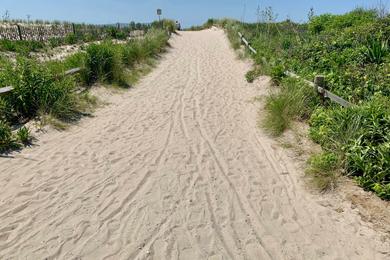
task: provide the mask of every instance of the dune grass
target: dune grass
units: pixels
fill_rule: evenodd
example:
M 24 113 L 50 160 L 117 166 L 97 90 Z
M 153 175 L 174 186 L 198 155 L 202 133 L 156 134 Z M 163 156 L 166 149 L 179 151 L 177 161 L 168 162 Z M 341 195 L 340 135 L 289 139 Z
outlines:
M 295 79 L 285 78 L 282 81 L 279 89 L 270 94 L 266 99 L 266 113 L 262 125 L 268 132 L 275 136 L 281 135 L 290 125 L 293 120 L 300 120 L 307 119 L 318 104 L 318 98 L 314 90 L 311 91 L 305 84 Z

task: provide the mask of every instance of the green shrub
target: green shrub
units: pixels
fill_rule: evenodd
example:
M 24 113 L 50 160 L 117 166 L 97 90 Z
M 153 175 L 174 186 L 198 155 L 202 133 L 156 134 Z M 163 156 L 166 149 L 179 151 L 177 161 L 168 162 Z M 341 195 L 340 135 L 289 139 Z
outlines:
M 122 47 L 122 57 L 123 63 L 127 66 L 132 67 L 146 57 L 142 57 L 142 47 L 141 43 L 138 42 L 140 41 L 131 41 Z
M 127 38 L 127 34 L 123 31 L 117 28 L 113 27 L 109 27 L 106 31 L 109 38 L 114 39 L 118 39 L 123 40 Z
M 3 153 L 11 149 L 14 149 L 18 147 L 18 145 L 11 131 L 11 129 L 5 122 L 1 121 L 0 122 L 0 153 Z
M 337 186 L 339 167 L 340 163 L 337 155 L 331 152 L 324 152 L 319 154 L 318 154 L 311 157 L 308 162 L 309 163 L 309 167 L 306 172 L 311 178 L 313 184 L 322 191 L 325 191 L 333 189 Z
M 17 131 L 16 135 L 19 142 L 25 145 L 27 145 L 31 143 L 31 137 L 29 129 L 26 127 L 22 127 Z
M 170 33 L 174 33 L 176 30 L 176 26 L 175 21 L 171 20 L 165 20 L 167 19 L 163 20 L 163 25 L 164 29 L 168 31 Z
M 261 75 L 261 70 L 257 69 L 259 68 L 255 68 L 247 72 L 245 76 L 248 83 L 253 83 L 254 80 Z
M 324 32 L 335 30 L 342 30 L 351 27 L 355 27 L 366 24 L 371 23 L 377 19 L 377 15 L 375 10 L 365 10 L 361 8 L 357 8 L 357 9 L 344 15 L 335 15 L 327 14 L 316 16 L 312 18 L 309 24 L 309 30 L 313 33 L 317 34 L 326 31 Z
M 213 19 L 208 19 L 207 21 L 203 26 L 203 28 L 208 29 L 206 28 L 210 28 L 217 22 Z
M 13 118 L 15 117 L 14 112 L 12 107 L 6 99 L 0 97 L 0 121 L 9 121 Z
M 65 44 L 72 45 L 76 44 L 78 41 L 78 39 L 76 35 L 72 33 L 70 34 L 68 34 L 65 38 L 64 40 Z
M 13 41 L 5 39 L 1 39 L 3 40 L 0 40 L 0 51 L 4 51 L 15 52 L 20 53 L 25 55 L 31 52 L 36 52 L 43 49 L 45 47 L 44 43 L 37 41 Z
M 64 45 L 64 39 L 62 38 L 57 37 L 53 38 L 50 38 L 48 41 L 50 47 L 53 48 L 60 47 L 58 46 Z
M 78 101 L 74 92 L 75 86 L 74 80 L 70 77 L 60 79 L 55 77 L 48 68 L 32 60 L 22 59 L 18 59 L 17 63 L 15 67 L 8 67 L 0 76 L 0 82 L 6 82 L 6 85 L 11 85 L 15 88 L 12 92 L 3 98 L 9 109 L 14 112 L 14 117 L 12 121 L 17 121 L 21 119 L 26 119 L 34 117 L 40 112 L 51 114 L 58 118 L 69 120 L 73 119 L 77 114 L 77 107 Z M 13 75 L 19 75 L 15 78 Z
M 279 84 L 285 76 L 285 69 L 283 65 L 279 64 L 274 66 L 271 68 L 271 75 L 270 75 L 273 81 L 277 84 Z
M 86 51 L 87 53 L 85 64 L 86 68 L 86 72 L 88 76 L 87 83 L 91 84 L 97 81 L 100 81 L 110 83 L 115 83 L 120 85 L 125 86 L 126 84 L 124 76 L 124 69 L 120 52 L 116 46 L 110 42 L 105 42 L 101 44 L 93 44 L 87 47 Z
M 304 119 L 309 117 L 319 101 L 317 95 L 311 88 L 300 82 L 294 79 L 286 79 L 281 82 L 280 90 L 269 95 L 266 100 L 266 114 L 264 119 L 263 126 L 272 134 L 276 136 L 281 134 L 289 127 L 292 120 L 297 119 Z
M 366 49 L 364 53 L 369 61 L 370 62 L 380 64 L 382 63 L 385 56 L 387 55 L 388 51 L 388 40 L 384 40 L 372 38 L 368 40 L 368 43 Z

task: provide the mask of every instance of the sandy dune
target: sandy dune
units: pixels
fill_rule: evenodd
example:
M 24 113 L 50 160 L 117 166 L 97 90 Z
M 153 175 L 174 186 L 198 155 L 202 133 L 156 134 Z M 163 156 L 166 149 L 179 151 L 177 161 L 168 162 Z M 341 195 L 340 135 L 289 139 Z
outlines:
M 249 65 L 236 59 L 222 31 L 210 30 L 199 32 L 184 32 L 172 39 L 172 48 L 159 65 L 139 86 L 115 98 L 115 102 L 99 110 L 94 118 L 85 119 L 78 125 L 65 132 L 51 132 L 42 136 L 35 147 L 26 149 L 10 158 L 0 158 L 0 259 L 390 259 L 389 244 L 367 224 L 363 222 L 355 211 L 348 209 L 340 213 L 319 204 L 315 197 L 306 191 L 301 180 L 302 171 L 295 168 L 295 162 L 268 137 L 256 128 L 256 105 L 251 101 L 265 86 L 248 85 L 243 78 Z

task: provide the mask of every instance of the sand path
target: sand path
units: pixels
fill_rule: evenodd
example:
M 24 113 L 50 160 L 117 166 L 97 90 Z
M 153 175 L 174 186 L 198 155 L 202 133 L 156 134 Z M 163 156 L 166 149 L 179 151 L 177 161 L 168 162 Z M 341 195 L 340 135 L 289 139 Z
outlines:
M 97 111 L 96 117 L 86 119 L 66 132 L 51 132 L 42 136 L 35 147 L 26 149 L 10 158 L 0 158 L 0 259 L 384 259 L 389 256 L 389 246 L 353 212 L 347 210 L 341 214 L 321 205 L 305 190 L 301 179 L 302 171 L 295 170 L 294 163 L 272 140 L 256 128 L 256 106 L 250 102 L 260 91 L 255 86 L 247 84 L 243 78 L 249 66 L 236 58 L 221 30 L 209 30 L 200 32 L 184 32 L 171 40 L 172 48 L 156 69 L 135 88 L 118 97 L 116 102 Z

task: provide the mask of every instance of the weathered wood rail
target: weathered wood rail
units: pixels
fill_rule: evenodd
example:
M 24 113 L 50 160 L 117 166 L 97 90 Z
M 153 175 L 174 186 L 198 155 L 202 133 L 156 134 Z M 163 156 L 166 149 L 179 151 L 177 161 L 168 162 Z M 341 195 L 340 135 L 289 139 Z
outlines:
M 314 88 L 314 90 L 320 94 L 323 98 L 327 98 L 336 103 L 344 107 L 349 107 L 353 105 L 349 102 L 329 91 L 325 89 L 325 77 L 323 76 L 316 76 L 313 82 L 301 78 L 301 77 L 294 73 L 286 70 L 285 74 L 286 76 L 299 79 L 301 80 L 308 85 Z M 251 46 L 249 41 L 244 37 L 242 33 L 238 32 L 238 34 L 241 40 L 248 48 L 253 54 L 257 54 L 257 51 Z
M 7 94 L 13 91 L 14 89 L 15 88 L 11 86 L 7 86 L 7 87 L 0 88 L 0 96 L 3 95 Z M 83 69 L 81 68 L 74 68 L 69 70 L 65 72 L 64 72 L 63 76 L 67 76 L 72 75 L 78 73 Z
M 0 88 L 0 95 L 5 94 L 12 91 L 13 89 L 13 87 L 11 86 L 6 87 Z

